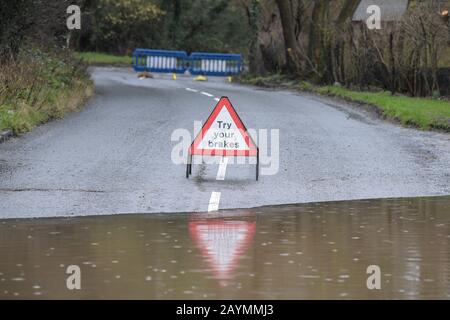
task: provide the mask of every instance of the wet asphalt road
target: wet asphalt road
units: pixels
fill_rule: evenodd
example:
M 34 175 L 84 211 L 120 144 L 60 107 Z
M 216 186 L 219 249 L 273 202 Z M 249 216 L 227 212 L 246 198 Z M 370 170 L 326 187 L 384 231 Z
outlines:
M 262 205 L 371 198 L 428 196 L 450 194 L 450 135 L 433 132 L 423 132 L 384 122 L 351 107 L 330 105 L 315 98 L 288 91 L 272 91 L 227 83 L 223 78 L 205 82 L 196 82 L 188 77 L 181 77 L 175 82 L 168 76 L 159 76 L 155 79 L 138 80 L 134 72 L 124 69 L 98 68 L 93 70 L 96 93 L 84 110 L 44 125 L 27 134 L 0 144 L 0 218 L 63 216 L 98 214 L 207 211 L 212 192 L 220 192 L 219 208 L 248 208 Z M 216 180 L 218 165 L 194 165 L 192 179 L 185 179 L 185 166 L 172 163 L 171 152 L 176 143 L 171 141 L 171 133 L 178 128 L 185 128 L 192 132 L 195 120 L 205 120 L 216 103 L 214 98 L 228 95 L 248 129 L 279 129 L 280 139 L 279 171 L 276 175 L 262 176 L 257 183 L 254 178 L 254 166 L 228 164 L 224 181 Z

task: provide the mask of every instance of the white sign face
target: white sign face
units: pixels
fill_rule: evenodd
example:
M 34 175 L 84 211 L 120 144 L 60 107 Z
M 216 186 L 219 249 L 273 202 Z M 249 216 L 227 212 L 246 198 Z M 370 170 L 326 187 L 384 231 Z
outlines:
M 250 149 L 245 140 L 241 132 L 232 118 L 227 108 L 224 105 L 209 129 L 202 138 L 202 139 L 199 145 L 199 149 L 213 150 L 214 149 L 237 150 L 245 151 Z
M 200 132 L 196 137 L 190 147 L 189 152 L 191 155 L 234 156 L 258 156 L 258 149 L 251 137 L 248 133 L 246 128 L 237 114 L 236 111 L 227 97 L 222 97 L 216 105 L 213 111 L 206 121 Z

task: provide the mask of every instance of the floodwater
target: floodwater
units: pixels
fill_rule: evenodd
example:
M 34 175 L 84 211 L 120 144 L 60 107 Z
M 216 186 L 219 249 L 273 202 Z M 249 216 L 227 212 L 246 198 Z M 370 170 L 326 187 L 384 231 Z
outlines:
M 54 219 L 0 220 L 0 299 L 29 298 L 33 299 L 52 298 L 77 299 L 81 298 L 194 299 L 413 299 L 425 298 L 450 299 L 450 197 L 428 198 L 371 200 L 278 206 L 246 210 L 223 211 L 216 213 L 126 215 Z M 380 266 L 381 289 L 368 290 L 366 283 L 369 276 L 366 272 L 368 265 Z M 68 290 L 66 283 L 69 276 L 66 272 L 69 265 L 79 265 L 81 290 Z

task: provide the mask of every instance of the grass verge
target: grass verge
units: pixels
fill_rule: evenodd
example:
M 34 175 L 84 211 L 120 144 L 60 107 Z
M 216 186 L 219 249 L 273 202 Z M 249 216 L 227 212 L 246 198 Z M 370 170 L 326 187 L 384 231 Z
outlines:
M 132 56 L 118 56 L 109 54 L 94 52 L 77 52 L 75 55 L 86 63 L 90 65 L 101 65 L 124 66 L 131 66 L 132 62 Z
M 388 92 L 383 91 L 377 92 L 368 92 L 351 90 L 341 86 L 316 86 L 307 82 L 291 80 L 281 75 L 272 75 L 267 77 L 253 77 L 245 76 L 240 79 L 244 83 L 265 87 L 280 87 L 316 93 L 329 96 L 342 98 L 348 101 L 355 102 L 362 104 L 367 104 L 375 108 L 378 114 L 385 118 L 394 120 L 404 125 L 416 127 L 425 130 L 435 129 L 450 132 L 450 101 L 437 99 L 425 98 L 417 98 L 400 95 L 392 95 Z
M 31 130 L 38 125 L 53 119 L 61 118 L 67 113 L 79 109 L 91 95 L 93 91 L 93 84 L 84 66 L 68 52 L 50 53 L 34 49 L 32 50 L 24 50 L 15 61 L 10 61 L 3 64 L 0 73 L 0 130 L 7 129 L 12 129 L 14 134 L 20 134 Z

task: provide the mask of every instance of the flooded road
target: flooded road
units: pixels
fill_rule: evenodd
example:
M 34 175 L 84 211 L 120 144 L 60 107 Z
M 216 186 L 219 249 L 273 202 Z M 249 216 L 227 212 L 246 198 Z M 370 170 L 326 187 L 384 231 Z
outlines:
M 405 128 L 374 117 L 358 108 L 299 92 L 258 88 L 239 84 L 220 77 L 199 82 L 186 75 L 173 82 L 171 75 L 155 75 L 154 79 L 140 80 L 130 68 L 92 68 L 91 76 L 95 83 L 95 94 L 82 111 L 73 113 L 58 121 L 52 121 L 29 133 L 0 144 L 0 218 L 33 218 L 128 213 L 167 213 L 207 211 L 212 191 L 221 192 L 219 209 L 247 208 L 278 204 L 322 202 L 359 199 L 450 195 L 450 134 Z M 198 121 L 205 121 L 217 103 L 214 99 L 228 95 L 246 127 L 260 133 L 258 143 L 261 149 L 261 178 L 256 184 L 254 166 L 239 165 L 229 157 L 225 181 L 217 180 L 218 165 L 194 165 L 191 179 L 185 179 L 185 165 L 171 156 L 177 154 L 181 142 L 190 144 L 198 132 L 194 125 Z M 191 134 L 178 141 L 179 129 L 186 129 Z M 270 136 L 279 130 L 276 140 Z
M 450 299 L 450 197 L 430 198 L 394 199 L 322 203 L 268 207 L 249 210 L 234 210 L 215 213 L 126 215 L 72 218 L 0 220 L 0 299 L 29 298 L 33 299 L 52 298 L 77 299 L 81 298 L 194 299 L 409 299 L 427 298 Z M 381 290 L 368 290 L 366 283 L 368 276 L 366 270 L 369 265 L 378 265 L 381 270 Z M 81 290 L 68 290 L 66 268 L 71 265 L 78 265 L 81 271 Z

